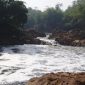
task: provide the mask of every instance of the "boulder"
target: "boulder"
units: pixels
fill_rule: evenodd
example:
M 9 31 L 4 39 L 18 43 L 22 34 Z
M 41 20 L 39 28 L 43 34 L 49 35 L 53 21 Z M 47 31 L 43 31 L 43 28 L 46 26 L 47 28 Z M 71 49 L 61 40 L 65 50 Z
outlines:
M 85 85 L 85 72 L 83 73 L 64 73 L 66 72 L 62 73 L 64 72 L 60 72 L 58 73 L 53 73 L 47 74 L 41 77 L 37 77 L 30 79 L 27 83 L 27 85 Z
M 57 41 L 59 44 L 64 45 L 71 45 L 71 44 L 73 40 L 69 38 L 56 38 L 55 41 Z
M 45 33 L 41 33 L 34 30 L 27 30 L 23 32 L 25 33 L 23 37 L 22 36 L 22 41 L 24 41 L 24 44 L 45 44 L 47 43 L 40 40 L 36 38 L 38 37 L 45 37 L 46 36 Z

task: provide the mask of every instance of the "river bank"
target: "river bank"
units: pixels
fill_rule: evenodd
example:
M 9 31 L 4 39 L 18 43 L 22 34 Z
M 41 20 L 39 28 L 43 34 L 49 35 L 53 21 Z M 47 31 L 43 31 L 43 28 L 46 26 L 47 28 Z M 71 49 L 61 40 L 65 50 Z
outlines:
M 30 30 L 32 29 L 28 30 L 24 30 L 22 33 L 22 35 L 17 36 L 19 37 L 13 36 L 9 37 L 8 35 L 4 35 L 4 37 L 2 36 L 0 36 L 0 45 L 3 46 L 15 45 L 19 45 L 30 44 L 45 44 L 47 43 L 40 40 L 36 38 L 39 37 L 46 37 L 45 33 L 42 33 L 35 30 Z
M 49 38 L 54 38 L 56 42 L 62 45 L 67 46 L 65 45 L 70 46 L 85 46 L 85 31 L 79 31 L 75 30 L 77 31 L 71 30 L 73 31 L 66 31 L 68 32 L 61 31 L 57 32 L 59 31 L 56 32 L 56 31 L 52 33 L 52 36 L 51 34 Z

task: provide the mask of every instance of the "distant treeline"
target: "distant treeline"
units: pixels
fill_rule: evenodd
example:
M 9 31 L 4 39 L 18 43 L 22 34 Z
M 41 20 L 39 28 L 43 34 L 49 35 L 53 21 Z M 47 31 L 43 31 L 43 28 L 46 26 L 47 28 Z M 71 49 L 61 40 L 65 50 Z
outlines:
M 33 29 L 45 32 L 51 32 L 56 30 L 61 31 L 76 30 L 84 30 L 85 32 L 85 0 L 76 0 L 78 1 L 74 1 L 72 6 L 68 7 L 67 10 L 63 11 L 62 9 L 61 11 L 60 5 L 56 5 L 55 8 L 50 8 L 46 9 L 43 13 L 42 11 L 30 8 L 28 8 L 28 12 L 27 16 L 28 14 L 28 19 L 26 25 L 25 23 L 25 28 L 28 29 L 30 28 Z

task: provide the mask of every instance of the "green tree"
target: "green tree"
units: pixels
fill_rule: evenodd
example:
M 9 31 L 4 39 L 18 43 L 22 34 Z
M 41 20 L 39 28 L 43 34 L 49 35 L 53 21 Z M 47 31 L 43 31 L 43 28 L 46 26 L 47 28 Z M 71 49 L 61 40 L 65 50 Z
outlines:
M 36 10 L 31 8 L 28 8 L 28 12 L 29 10 L 28 15 L 28 22 L 26 23 L 26 27 L 31 28 L 35 28 L 39 25 L 41 21 L 41 19 L 42 15 L 41 17 L 42 13 L 40 10 Z
M 44 13 L 45 27 L 46 29 L 52 32 L 52 30 L 57 29 L 57 28 L 60 29 L 62 28 L 63 22 L 63 14 L 62 10 L 58 7 L 54 8 L 48 8 Z M 61 26 L 61 24 L 62 24 L 62 25 Z
M 26 24 L 27 18 L 27 11 L 28 13 L 27 9 L 22 1 L 10 0 L 0 0 L 0 38 L 2 38 L 3 39 L 4 37 L 4 40 L 9 38 L 10 39 L 14 38 L 14 37 L 18 38 L 22 35 L 19 35 L 23 33 L 21 33 L 21 29 L 24 25 L 25 22 Z
M 78 29 L 84 29 L 85 25 L 85 0 L 77 0 L 76 2 L 75 0 L 73 4 L 71 8 L 70 6 L 65 12 L 65 25 L 71 29 L 77 28 Z

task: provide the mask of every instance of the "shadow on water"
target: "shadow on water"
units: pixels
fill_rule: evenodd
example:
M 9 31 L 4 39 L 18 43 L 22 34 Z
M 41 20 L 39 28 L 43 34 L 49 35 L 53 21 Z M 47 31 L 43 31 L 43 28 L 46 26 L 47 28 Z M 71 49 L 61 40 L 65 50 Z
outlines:
M 23 82 L 18 82 L 10 83 L 6 83 L 0 84 L 1 85 L 26 85 L 27 81 Z
M 43 53 L 45 49 L 45 45 L 34 45 L 27 44 L 23 45 L 15 45 L 11 46 L 13 45 L 9 46 L 0 47 L 0 53 L 4 53 L 13 54 L 26 54 L 33 55 Z
M 77 53 L 75 54 L 80 55 L 85 52 L 85 49 L 82 47 L 76 47 L 68 46 L 64 46 L 58 45 L 60 46 L 56 45 L 58 46 L 46 45 L 36 45 L 30 44 L 27 44 L 23 45 L 14 45 L 4 46 L 0 46 L 0 55 L 3 55 L 1 53 L 15 54 L 27 54 L 31 55 L 40 54 L 47 54 L 47 52 L 49 56 L 49 52 L 51 54 L 55 52 L 56 51 L 69 51 L 73 53 Z

